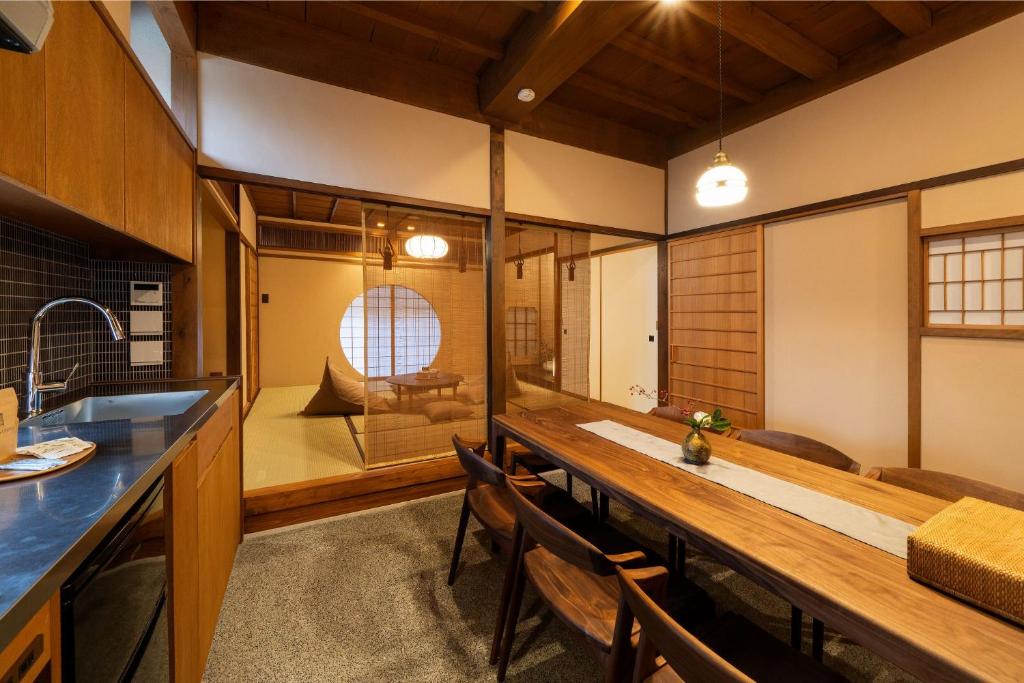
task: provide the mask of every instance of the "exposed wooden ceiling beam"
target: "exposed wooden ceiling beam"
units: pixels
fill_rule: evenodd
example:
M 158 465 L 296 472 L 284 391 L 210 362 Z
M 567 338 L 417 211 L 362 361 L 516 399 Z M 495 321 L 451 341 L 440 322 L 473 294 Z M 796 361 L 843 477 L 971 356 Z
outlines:
M 614 46 L 647 61 L 651 62 L 673 73 L 717 91 L 719 86 L 716 70 L 706 68 L 683 57 L 674 55 L 655 43 L 629 31 L 624 31 L 611 42 Z M 749 103 L 757 102 L 762 97 L 760 92 L 727 78 L 723 81 L 723 89 L 725 93 Z
M 948 43 L 1015 15 L 1024 12 L 1024 2 L 971 2 L 955 3 L 933 14 L 933 26 L 928 32 L 900 40 L 871 45 L 856 51 L 845 58 L 837 71 L 818 81 L 796 79 L 766 94 L 761 102 L 725 112 L 725 134 L 737 131 L 907 61 Z M 680 133 L 671 140 L 668 157 L 674 157 L 697 148 L 714 140 L 718 133 L 716 125 L 710 124 L 700 129 Z
M 691 112 L 684 111 L 664 102 L 635 91 L 612 84 L 581 71 L 570 77 L 567 83 L 610 100 L 624 104 L 633 108 L 653 114 L 669 120 L 679 122 L 697 128 L 705 122 Z
M 584 2 L 580 0 L 566 0 L 559 3 L 548 3 L 541 11 L 527 17 L 522 25 L 510 38 L 504 58 L 488 67 L 481 78 L 479 87 L 480 109 L 487 115 L 508 123 L 519 122 L 543 102 L 547 97 L 641 15 L 651 8 L 649 2 Z M 535 91 L 535 97 L 530 103 L 519 100 L 516 95 L 523 87 Z
M 361 235 L 363 230 L 362 226 L 337 224 L 318 221 L 262 215 L 257 215 L 257 224 L 287 229 L 302 230 L 314 230 L 318 231 Z M 367 230 L 367 234 L 378 235 L 387 235 L 387 230 Z
M 913 1 L 889 2 L 873 1 L 868 3 L 879 15 L 906 36 L 914 36 L 925 32 L 931 27 L 932 21 L 931 11 L 921 2 Z
M 752 2 L 723 2 L 721 6 L 724 31 L 768 56 L 811 79 L 818 79 L 836 71 L 839 62 L 836 57 L 752 3 Z M 685 2 L 682 6 L 689 12 L 716 27 L 718 19 L 718 5 L 710 2 Z
M 388 11 L 380 9 L 381 5 L 377 3 L 345 2 L 341 6 L 346 10 L 375 21 L 387 24 L 398 29 L 424 37 L 454 48 L 493 60 L 500 60 L 504 55 L 503 46 L 499 43 L 464 34 L 448 24 L 441 24 L 428 17 L 410 12 L 402 7 L 402 2 L 395 5 L 388 5 Z
M 348 38 L 334 31 L 276 15 L 264 9 L 239 2 L 199 2 L 199 50 L 226 58 L 480 122 L 491 122 L 480 110 L 475 77 L 451 68 L 396 55 L 366 42 Z M 514 126 L 513 130 L 608 155 L 658 167 L 663 165 L 667 139 L 588 114 L 553 105 L 541 108 Z

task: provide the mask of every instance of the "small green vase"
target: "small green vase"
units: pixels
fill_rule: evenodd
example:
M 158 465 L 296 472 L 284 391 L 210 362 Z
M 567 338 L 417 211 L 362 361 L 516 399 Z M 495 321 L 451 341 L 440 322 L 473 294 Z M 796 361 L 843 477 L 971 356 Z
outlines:
M 711 445 L 699 428 L 694 428 L 685 438 L 682 445 L 683 458 L 686 463 L 696 465 L 703 465 L 707 463 L 711 456 Z

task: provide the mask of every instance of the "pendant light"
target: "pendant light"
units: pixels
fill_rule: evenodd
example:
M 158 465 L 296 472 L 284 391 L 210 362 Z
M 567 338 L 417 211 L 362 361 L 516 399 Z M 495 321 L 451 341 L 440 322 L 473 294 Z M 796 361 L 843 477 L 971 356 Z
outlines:
M 516 259 L 514 259 L 514 264 L 516 268 L 516 279 L 520 280 L 524 279 L 524 267 L 525 261 L 522 255 L 521 244 L 521 234 L 517 237 L 518 249 L 518 255 Z
M 385 235 L 386 242 L 383 248 L 378 252 L 381 256 L 383 260 L 383 270 L 388 271 L 393 269 L 395 253 L 390 237 L 390 230 Z M 389 207 L 385 208 L 386 222 L 390 224 L 389 211 Z M 382 224 L 378 223 L 378 227 Z
M 717 2 L 718 23 L 719 121 L 718 150 L 710 167 L 701 175 L 696 185 L 696 196 L 698 204 L 707 207 L 731 206 L 744 200 L 748 192 L 747 179 L 743 171 L 731 163 L 722 148 L 722 141 L 724 133 L 723 42 L 722 4 L 721 0 Z
M 575 263 L 573 242 L 574 232 L 570 230 L 570 259 L 567 266 L 568 274 L 568 281 L 573 282 L 575 279 L 576 261 Z

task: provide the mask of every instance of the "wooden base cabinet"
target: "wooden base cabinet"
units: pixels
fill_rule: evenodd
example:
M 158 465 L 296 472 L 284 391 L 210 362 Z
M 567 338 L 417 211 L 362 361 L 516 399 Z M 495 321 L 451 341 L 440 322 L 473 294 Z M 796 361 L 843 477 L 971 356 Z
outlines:
M 239 395 L 237 389 L 200 430 L 195 441 L 180 454 L 170 469 L 167 482 L 169 557 L 169 590 L 171 645 L 171 680 L 177 683 L 196 683 L 202 676 L 241 535 L 241 461 L 239 423 Z
M 58 595 L 54 595 L 0 653 L 0 683 L 57 683 L 61 680 L 60 665 L 60 604 Z

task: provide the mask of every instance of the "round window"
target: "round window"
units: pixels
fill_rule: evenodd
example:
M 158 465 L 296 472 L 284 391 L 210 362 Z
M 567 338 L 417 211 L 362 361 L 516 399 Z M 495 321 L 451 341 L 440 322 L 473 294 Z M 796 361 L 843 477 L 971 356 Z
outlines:
M 340 326 L 340 344 L 347 359 L 355 370 L 370 378 L 385 377 L 415 372 L 433 362 L 440 348 L 441 330 L 439 318 L 430 303 L 416 291 L 399 285 L 384 285 L 372 288 L 356 297 L 345 311 Z

